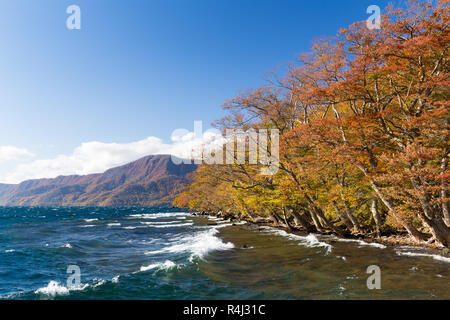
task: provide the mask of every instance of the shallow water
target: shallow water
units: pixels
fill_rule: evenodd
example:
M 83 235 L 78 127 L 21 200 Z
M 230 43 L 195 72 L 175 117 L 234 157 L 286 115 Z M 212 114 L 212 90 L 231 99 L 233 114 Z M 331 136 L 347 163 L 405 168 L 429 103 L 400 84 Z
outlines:
M 260 228 L 243 224 L 233 226 L 228 222 L 195 217 L 173 209 L 154 208 L 0 208 L 0 297 L 6 299 L 449 299 L 450 257 L 437 251 L 405 247 L 389 247 L 361 242 L 339 240 L 338 238 L 310 235 L 306 237 L 289 235 L 282 231 L 264 227 Z M 365 271 L 370 264 L 381 268 L 381 290 L 369 290 L 365 282 L 369 276 Z M 79 266 L 81 283 L 75 288 L 66 283 L 68 277 L 67 268 L 71 265 Z
M 286 236 L 285 232 L 272 229 L 238 226 L 232 228 L 224 229 L 221 235 L 225 241 L 232 241 L 238 248 L 248 244 L 251 249 L 222 253 L 221 257 L 227 256 L 225 261 L 216 255 L 203 269 L 206 274 L 213 279 L 226 279 L 230 282 L 252 288 L 266 297 L 295 299 L 450 299 L 449 265 L 450 261 L 449 257 L 435 256 L 430 250 L 405 247 L 397 248 L 362 242 L 342 241 L 335 237 L 317 236 L 300 237 Z M 371 265 L 378 265 L 381 271 L 381 290 L 369 290 L 366 283 L 369 275 L 366 268 Z M 405 252 L 424 254 L 418 257 L 400 255 Z M 226 264 L 228 260 L 227 272 L 220 266 Z M 242 272 L 242 267 L 246 265 L 246 273 Z M 432 258 L 441 257 L 444 261 L 436 260 Z

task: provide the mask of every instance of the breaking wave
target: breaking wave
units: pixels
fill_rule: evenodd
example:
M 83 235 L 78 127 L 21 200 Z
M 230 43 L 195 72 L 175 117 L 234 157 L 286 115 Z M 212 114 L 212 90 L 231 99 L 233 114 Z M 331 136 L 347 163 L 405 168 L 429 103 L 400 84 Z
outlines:
M 169 260 L 167 260 L 163 263 L 157 263 L 146 266 L 142 266 L 140 269 L 141 273 L 142 272 L 154 269 L 163 270 L 168 270 L 173 268 L 177 266 L 176 263 L 173 262 Z
M 445 257 L 440 255 L 434 254 L 421 253 L 407 252 L 397 251 L 395 252 L 399 255 L 413 257 L 430 257 L 436 260 L 445 262 L 450 263 L 450 257 Z
M 176 227 L 191 226 L 195 223 L 191 222 L 187 222 L 183 223 L 179 221 L 170 221 L 166 222 L 140 222 L 141 224 L 146 225 L 150 227 L 157 228 L 167 228 Z
M 89 285 L 89 284 L 80 285 L 80 286 L 72 288 L 68 288 L 60 284 L 59 282 L 53 280 L 51 281 L 50 281 L 46 287 L 44 287 L 40 288 L 33 292 L 36 294 L 40 294 L 53 297 L 57 295 L 67 295 L 72 291 L 80 291 L 85 289 L 90 286 Z
M 185 216 L 189 214 L 187 213 L 174 212 L 172 213 L 163 213 L 145 214 L 137 214 L 129 215 L 129 217 L 133 218 L 150 219 L 154 219 L 170 217 L 174 217 Z
M 315 234 L 310 234 L 306 236 L 301 236 L 293 234 L 287 233 L 287 232 L 283 230 L 279 230 L 275 228 L 266 226 L 264 226 L 260 228 L 262 228 L 273 234 L 279 235 L 292 240 L 296 241 L 300 241 L 302 245 L 313 248 L 314 247 L 321 247 L 326 249 L 326 254 L 329 254 L 332 250 L 332 246 L 329 244 L 318 240 L 318 239 Z
M 357 243 L 361 246 L 367 246 L 374 247 L 382 249 L 384 249 L 388 247 L 384 245 L 379 243 L 371 242 L 366 242 L 361 240 L 355 239 L 347 239 L 335 237 L 333 237 L 334 240 L 342 242 L 353 242 Z
M 228 250 L 234 248 L 234 244 L 230 242 L 226 243 L 216 236 L 218 232 L 217 228 L 212 228 L 208 230 L 196 233 L 196 234 L 187 236 L 180 239 L 176 241 L 173 245 L 163 248 L 159 250 L 149 251 L 144 254 L 150 255 L 154 255 L 164 253 L 176 253 L 187 252 L 191 253 L 189 260 L 192 262 L 192 259 L 197 258 L 203 259 L 205 255 L 212 251 L 219 250 Z
M 121 226 L 121 223 L 108 223 L 107 226 L 111 227 L 116 226 Z

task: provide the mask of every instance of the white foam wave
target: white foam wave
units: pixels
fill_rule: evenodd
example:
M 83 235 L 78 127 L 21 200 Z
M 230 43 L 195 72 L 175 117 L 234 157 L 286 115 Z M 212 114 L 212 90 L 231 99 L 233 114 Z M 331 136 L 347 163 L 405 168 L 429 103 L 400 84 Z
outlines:
M 384 249 L 388 247 L 384 245 L 379 243 L 371 242 L 366 242 L 361 240 L 355 239 L 346 239 L 335 237 L 334 239 L 341 242 L 353 242 L 357 243 L 361 246 L 368 246 Z
M 15 252 L 15 249 L 8 249 L 4 251 L 6 253 L 10 253 Z
M 37 294 L 41 294 L 50 296 L 63 295 L 67 295 L 72 291 L 78 291 L 83 290 L 89 286 L 88 284 L 81 285 L 77 287 L 71 288 L 70 289 L 60 284 L 59 282 L 53 280 L 51 281 L 50 281 L 46 287 L 43 287 L 38 289 L 33 293 Z
M 69 243 L 66 244 L 60 247 L 63 248 L 72 248 L 72 245 Z
M 225 223 L 229 221 L 230 220 L 224 220 L 221 222 L 225 222 L 220 224 L 219 224 L 213 227 L 217 229 L 218 229 L 230 226 L 241 225 L 245 224 L 248 222 L 244 221 L 233 223 Z
M 91 228 L 96 226 L 94 225 L 83 225 L 79 227 L 83 228 Z
M 92 287 L 95 288 L 100 286 L 106 283 L 106 280 L 100 279 L 101 280 L 97 280 L 97 284 L 96 282 Z
M 260 227 L 264 229 L 265 229 L 274 234 L 276 234 L 290 239 L 296 241 L 300 241 L 302 245 L 306 246 L 307 247 L 322 247 L 326 249 L 326 254 L 330 253 L 333 247 L 329 244 L 318 240 L 318 239 L 315 234 L 310 234 L 306 236 L 301 236 L 293 234 L 287 233 L 286 231 L 277 229 L 272 227 L 264 226 Z
M 167 228 L 176 227 L 191 226 L 194 224 L 192 223 L 184 223 L 180 224 L 175 224 L 159 225 L 154 225 L 150 227 L 159 228 Z
M 60 295 L 68 295 L 69 293 L 69 289 L 65 287 L 60 285 L 59 282 L 55 281 L 51 280 L 48 285 L 45 287 L 40 288 L 35 291 L 35 294 L 41 294 L 53 296 Z
M 117 226 L 121 226 L 121 224 L 119 223 L 109 223 L 106 225 L 110 227 Z
M 206 217 L 210 220 L 215 221 L 221 221 L 224 219 L 222 218 L 211 216 Z
M 153 222 L 140 222 L 140 224 L 147 225 L 160 225 L 173 224 L 177 224 L 182 222 L 178 221 L 167 221 L 157 222 L 151 221 Z
M 450 263 L 450 258 L 435 254 L 418 253 L 410 252 L 406 252 L 396 251 L 397 254 L 400 255 L 414 257 L 430 257 L 436 260 L 445 262 Z
M 154 219 L 168 217 L 172 217 L 187 216 L 188 214 L 184 212 L 174 212 L 170 213 L 163 213 L 145 214 L 137 214 L 129 215 L 129 217 L 133 218 L 150 219 Z
M 91 285 L 92 288 L 96 288 L 105 284 L 108 283 L 108 280 L 102 279 L 98 279 L 96 278 L 91 281 L 93 282 Z M 119 275 L 115 276 L 116 277 L 111 278 L 110 282 L 113 283 L 118 283 L 119 281 Z M 84 289 L 90 286 L 89 285 L 85 285 L 81 288 Z
M 84 219 L 85 222 L 91 222 L 98 221 L 98 219 L 96 218 L 92 218 L 94 219 Z
M 146 225 L 150 227 L 157 228 L 166 228 L 175 227 L 192 226 L 194 222 L 180 223 L 180 221 L 169 221 L 167 222 L 140 222 L 141 224 Z
M 167 260 L 163 263 L 157 263 L 146 266 L 142 266 L 140 269 L 141 272 L 146 271 L 153 269 L 166 270 L 176 267 L 176 263 L 173 262 L 169 260 Z
M 223 228 L 226 227 L 231 226 L 234 224 L 228 223 L 222 223 L 224 224 L 220 224 L 214 227 L 217 229 Z
M 195 257 L 202 259 L 205 255 L 212 251 L 217 250 L 228 250 L 234 248 L 234 244 L 230 242 L 226 243 L 216 236 L 218 232 L 217 228 L 213 228 L 206 231 L 199 232 L 195 234 L 184 237 L 177 241 L 171 246 L 158 250 L 146 252 L 147 255 L 154 255 L 164 253 L 170 253 L 191 252 L 190 261 Z

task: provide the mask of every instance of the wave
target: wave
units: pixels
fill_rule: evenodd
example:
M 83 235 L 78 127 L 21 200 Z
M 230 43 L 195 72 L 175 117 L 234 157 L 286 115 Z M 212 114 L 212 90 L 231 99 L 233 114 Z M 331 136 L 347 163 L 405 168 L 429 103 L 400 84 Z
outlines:
M 140 222 L 141 224 L 146 225 L 150 227 L 159 228 L 182 227 L 183 226 L 192 226 L 193 224 L 193 222 L 189 222 L 183 223 L 179 221 L 168 221 L 166 222 Z
M 108 223 L 107 226 L 111 227 L 116 226 L 121 226 L 121 223 Z
M 301 241 L 301 244 L 307 247 L 322 247 L 326 249 L 326 254 L 329 254 L 332 250 L 332 246 L 329 244 L 318 240 L 318 239 L 315 234 L 310 234 L 306 236 L 301 236 L 293 234 L 287 233 L 286 231 L 277 229 L 272 227 L 264 226 L 260 227 L 264 229 L 265 229 L 273 234 L 276 234 L 287 238 L 296 241 Z
M 395 252 L 399 255 L 414 257 L 430 257 L 436 260 L 445 262 L 450 263 L 450 258 L 435 254 L 417 253 L 411 252 L 407 252 L 397 251 Z
M 191 223 L 174 224 L 157 225 L 151 225 L 151 227 L 158 228 L 169 228 L 176 227 L 191 226 L 193 225 L 192 221 Z
M 96 226 L 94 225 L 83 225 L 79 227 L 83 228 L 91 228 Z
M 94 218 L 92 219 L 84 219 L 85 222 L 92 222 L 97 221 L 100 219 Z
M 207 216 L 207 219 L 214 221 L 221 221 L 225 219 L 217 217 L 211 216 Z
M 108 280 L 100 279 L 93 279 L 91 284 L 87 283 L 85 284 L 81 284 L 76 287 L 68 287 L 61 285 L 58 281 L 52 280 L 49 282 L 47 286 L 38 289 L 34 291 L 34 294 L 38 294 L 47 296 L 52 297 L 59 295 L 63 296 L 68 295 L 73 291 L 82 291 L 89 288 L 96 288 L 103 285 L 108 282 Z M 118 283 L 120 275 L 117 275 L 110 279 L 110 283 Z M 26 293 L 24 292 L 20 293 L 14 294 L 7 298 L 10 298 L 21 295 Z
M 151 221 L 153 222 L 140 222 L 140 224 L 147 225 L 160 225 L 173 224 L 177 224 L 182 222 L 178 221 L 169 221 L 155 222 Z
M 69 243 L 66 244 L 60 247 L 61 248 L 72 248 L 72 245 Z
M 223 228 L 225 227 L 238 225 L 242 225 L 248 223 L 245 221 L 240 221 L 242 222 L 230 223 L 226 223 L 220 224 L 214 227 L 217 229 Z M 226 222 L 225 220 L 224 222 Z
M 355 239 L 342 239 L 344 238 L 333 237 L 334 240 L 342 242 L 353 242 L 357 243 L 361 246 L 368 246 L 384 249 L 388 247 L 384 245 L 379 243 L 371 242 L 366 242 L 361 240 Z
M 173 262 L 169 260 L 167 260 L 163 263 L 157 263 L 146 266 L 142 266 L 140 269 L 141 272 L 147 271 L 153 269 L 164 270 L 168 270 L 177 266 L 176 263 Z
M 129 215 L 128 217 L 134 218 L 149 219 L 153 219 L 169 217 L 188 216 L 188 213 L 183 213 L 177 212 L 175 213 L 164 213 L 146 214 L 137 214 Z
M 40 288 L 35 291 L 35 294 L 41 294 L 53 296 L 60 295 L 68 295 L 70 290 L 66 287 L 60 285 L 59 282 L 55 281 L 51 280 L 48 285 L 45 287 Z
M 219 250 L 228 250 L 234 248 L 234 244 L 230 242 L 226 243 L 215 235 L 219 232 L 217 228 L 213 228 L 206 231 L 200 232 L 196 234 L 187 236 L 179 240 L 173 245 L 159 250 L 151 251 L 146 252 L 145 254 L 150 255 L 154 255 L 164 253 L 176 253 L 187 252 L 191 253 L 188 261 L 192 261 L 195 257 L 203 259 L 205 255 L 212 251 Z
M 8 249 L 3 252 L 7 253 L 11 253 L 17 251 L 14 249 Z
M 96 288 L 106 283 L 108 281 L 101 279 L 93 279 L 97 281 L 98 282 L 91 286 L 94 288 Z
M 33 292 L 36 294 L 40 294 L 55 297 L 53 296 L 60 295 L 67 295 L 72 291 L 80 291 L 85 289 L 90 286 L 89 285 L 89 284 L 80 285 L 80 286 L 72 288 L 68 288 L 62 285 L 58 282 L 53 280 L 51 280 L 46 287 L 43 287 L 38 289 Z

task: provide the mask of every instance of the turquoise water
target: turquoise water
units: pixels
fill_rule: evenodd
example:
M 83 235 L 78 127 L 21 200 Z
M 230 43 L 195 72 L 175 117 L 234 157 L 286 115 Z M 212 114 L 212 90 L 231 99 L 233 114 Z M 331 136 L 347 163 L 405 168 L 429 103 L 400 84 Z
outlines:
M 449 299 L 450 257 L 443 252 L 407 247 L 390 247 L 317 235 L 295 236 L 271 228 L 249 226 L 245 224 L 232 225 L 226 221 L 194 217 L 180 210 L 154 207 L 150 208 L 0 208 L 0 298 L 7 299 L 347 299 L 378 299 L 382 298 L 405 299 Z M 381 290 L 368 290 L 366 283 L 368 265 L 378 265 L 381 270 Z M 78 266 L 80 282 L 66 282 L 73 273 L 67 273 L 69 266 Z

